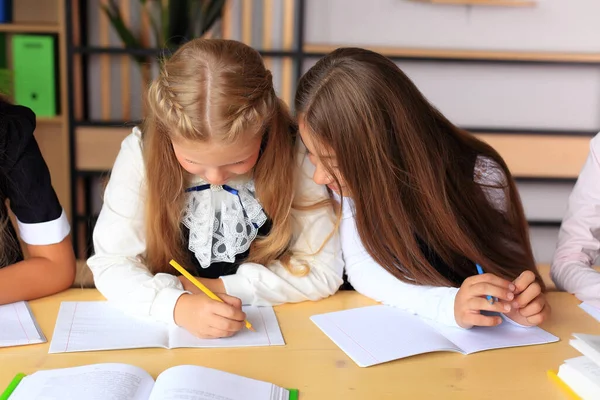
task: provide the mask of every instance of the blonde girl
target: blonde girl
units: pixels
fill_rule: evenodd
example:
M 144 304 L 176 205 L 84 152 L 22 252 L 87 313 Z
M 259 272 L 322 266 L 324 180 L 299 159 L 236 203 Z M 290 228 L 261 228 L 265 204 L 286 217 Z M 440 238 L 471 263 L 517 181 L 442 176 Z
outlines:
M 130 312 L 179 325 L 200 337 L 222 337 L 231 335 L 243 327 L 244 315 L 240 304 L 268 305 L 321 299 L 334 293 L 342 282 L 342 264 L 335 222 L 325 189 L 311 182 L 313 168 L 296 136 L 296 129 L 285 107 L 275 94 L 271 74 L 265 67 L 259 53 L 238 41 L 197 39 L 182 46 L 163 66 L 159 77 L 152 83 L 147 96 L 149 111 L 142 128 L 136 129 L 124 140 L 105 193 L 104 204 L 94 232 L 95 255 L 88 261 L 98 288 L 107 298 Z M 175 273 L 168 264 L 174 258 L 221 296 L 225 303 L 213 301 Z

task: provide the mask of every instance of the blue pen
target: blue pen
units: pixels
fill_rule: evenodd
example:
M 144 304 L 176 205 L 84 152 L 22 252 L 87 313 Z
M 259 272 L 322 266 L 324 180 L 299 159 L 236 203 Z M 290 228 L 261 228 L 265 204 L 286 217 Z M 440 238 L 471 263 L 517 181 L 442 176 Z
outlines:
M 484 274 L 484 272 L 482 268 L 479 264 L 476 264 L 476 267 L 479 275 Z M 490 303 L 490 304 L 494 304 L 494 299 L 491 295 L 487 295 L 486 298 Z

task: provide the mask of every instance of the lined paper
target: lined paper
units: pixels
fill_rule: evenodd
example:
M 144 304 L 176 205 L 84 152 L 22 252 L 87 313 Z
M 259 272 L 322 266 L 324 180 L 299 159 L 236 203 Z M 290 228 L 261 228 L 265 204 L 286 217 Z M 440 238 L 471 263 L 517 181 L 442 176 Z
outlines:
M 23 301 L 0 306 L 0 347 L 6 347 L 42 343 L 46 342 L 46 339 L 34 318 L 27 302 Z
M 60 308 L 49 352 L 53 353 L 142 348 L 183 348 L 234 347 L 285 345 L 273 308 L 248 306 L 242 308 L 257 332 L 252 332 L 244 329 L 229 338 L 213 339 L 198 339 L 182 328 L 148 319 L 130 316 L 107 302 L 63 302 Z

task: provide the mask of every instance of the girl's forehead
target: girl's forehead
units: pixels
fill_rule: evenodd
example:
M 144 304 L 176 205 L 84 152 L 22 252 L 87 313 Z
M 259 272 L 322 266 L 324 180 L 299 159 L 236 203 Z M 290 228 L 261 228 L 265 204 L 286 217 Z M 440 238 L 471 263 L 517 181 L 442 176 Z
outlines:
M 299 120 L 299 130 L 300 136 L 304 145 L 309 152 L 323 159 L 328 159 L 335 158 L 336 155 L 332 148 L 323 143 L 319 140 L 314 132 L 301 120 Z
M 239 140 L 231 143 L 227 143 L 218 141 L 202 141 L 176 140 L 172 142 L 174 150 L 181 156 L 191 161 L 200 161 L 204 164 L 209 165 L 227 165 L 241 161 L 253 155 L 259 150 L 261 142 L 261 137 L 256 137 L 249 140 Z

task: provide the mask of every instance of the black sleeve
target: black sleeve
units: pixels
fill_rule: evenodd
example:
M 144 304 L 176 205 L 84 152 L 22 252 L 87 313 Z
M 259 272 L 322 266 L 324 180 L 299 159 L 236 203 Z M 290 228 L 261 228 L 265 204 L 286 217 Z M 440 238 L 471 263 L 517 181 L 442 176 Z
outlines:
M 34 136 L 34 132 L 36 125 L 34 113 L 26 107 L 7 105 L 3 105 L 1 110 L 2 138 L 0 138 L 0 161 L 4 183 L 4 194 L 10 201 L 10 206 L 20 223 L 29 224 L 35 224 L 57 220 L 62 215 L 62 209 L 51 183 L 50 174 Z

